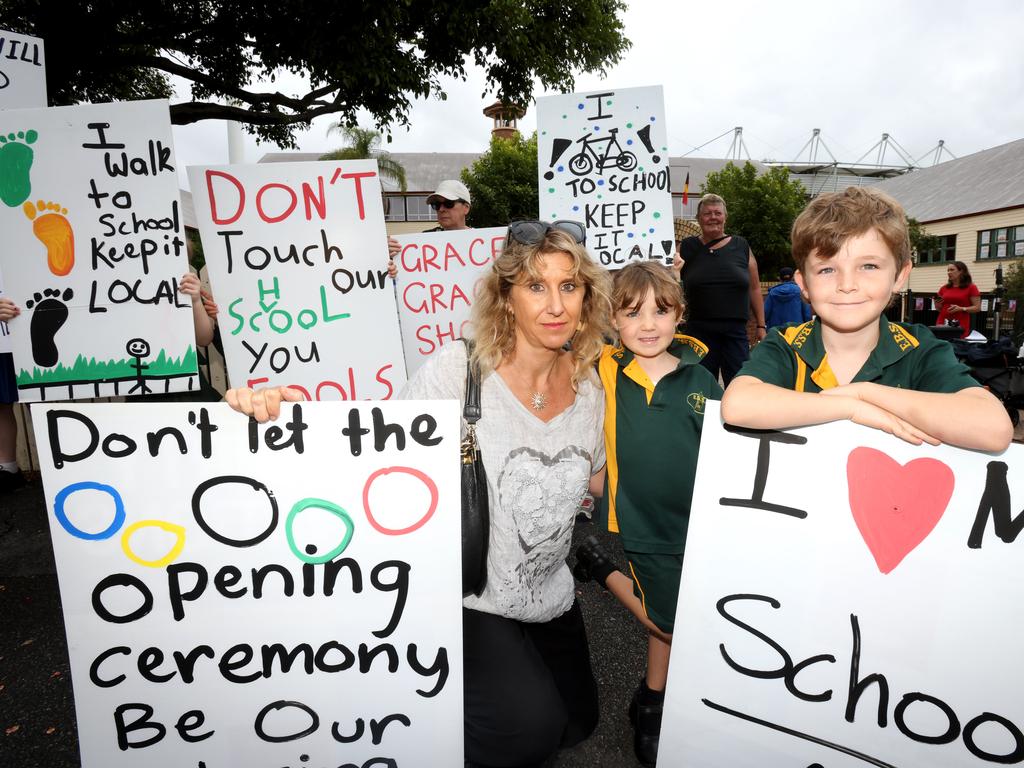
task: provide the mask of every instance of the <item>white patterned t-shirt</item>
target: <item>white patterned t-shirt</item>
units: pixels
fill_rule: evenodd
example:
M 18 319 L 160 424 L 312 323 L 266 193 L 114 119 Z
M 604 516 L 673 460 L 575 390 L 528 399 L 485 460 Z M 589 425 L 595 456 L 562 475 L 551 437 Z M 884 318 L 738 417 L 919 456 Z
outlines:
M 547 622 L 568 610 L 574 602 L 574 583 L 566 562 L 575 516 L 592 475 L 605 463 L 602 431 L 604 392 L 594 376 L 581 381 L 573 404 L 549 422 L 543 422 L 516 398 L 499 374 L 490 373 L 481 384 L 481 416 L 476 432 L 487 477 L 491 520 L 486 588 L 481 595 L 464 598 L 465 607 L 528 622 Z M 400 399 L 454 399 L 463 402 L 466 373 L 466 350 L 462 342 L 445 346 L 418 370 L 400 395 Z

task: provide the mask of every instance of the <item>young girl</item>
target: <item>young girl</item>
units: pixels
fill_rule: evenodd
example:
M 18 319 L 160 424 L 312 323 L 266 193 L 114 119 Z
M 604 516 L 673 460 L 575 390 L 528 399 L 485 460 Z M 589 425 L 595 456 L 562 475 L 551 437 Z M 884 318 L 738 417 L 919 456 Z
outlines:
M 610 531 L 620 533 L 628 559 L 629 577 L 617 570 L 593 536 L 578 547 L 575 574 L 582 581 L 593 579 L 612 592 L 649 631 L 647 672 L 630 706 L 636 756 L 645 767 L 655 765 L 678 590 L 705 403 L 706 399 L 720 400 L 722 391 L 714 377 L 698 362 L 708 350 L 698 339 L 674 333 L 684 311 L 680 286 L 668 268 L 653 262 L 634 262 L 616 274 L 612 299 L 613 323 L 622 345 L 605 347 L 598 366 L 606 398 L 604 430 L 607 462 L 602 508 Z

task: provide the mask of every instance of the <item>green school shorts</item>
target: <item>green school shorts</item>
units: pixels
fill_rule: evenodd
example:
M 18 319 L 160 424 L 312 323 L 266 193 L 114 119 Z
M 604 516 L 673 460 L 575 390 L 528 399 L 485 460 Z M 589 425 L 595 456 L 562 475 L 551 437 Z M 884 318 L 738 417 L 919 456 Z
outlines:
M 633 593 L 641 600 L 647 616 L 659 629 L 668 634 L 673 632 L 683 558 L 683 554 L 657 554 L 626 551 L 630 575 L 633 581 Z

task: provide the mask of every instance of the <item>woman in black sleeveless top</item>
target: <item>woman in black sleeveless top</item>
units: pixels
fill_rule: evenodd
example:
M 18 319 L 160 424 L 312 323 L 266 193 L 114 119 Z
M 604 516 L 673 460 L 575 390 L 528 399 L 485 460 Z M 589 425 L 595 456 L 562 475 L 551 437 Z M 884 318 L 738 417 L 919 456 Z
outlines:
M 757 264 L 747 242 L 742 237 L 725 234 L 726 203 L 719 195 L 709 194 L 703 197 L 698 205 L 697 217 L 702 235 L 686 238 L 680 244 L 680 252 L 675 265 L 681 268 L 681 279 L 686 299 L 688 317 L 686 323 L 687 333 L 703 341 L 710 350 L 701 362 L 716 378 L 720 373 L 726 387 L 749 356 L 749 345 L 746 328 L 751 311 L 757 322 L 757 341 L 766 334 L 763 306 Z

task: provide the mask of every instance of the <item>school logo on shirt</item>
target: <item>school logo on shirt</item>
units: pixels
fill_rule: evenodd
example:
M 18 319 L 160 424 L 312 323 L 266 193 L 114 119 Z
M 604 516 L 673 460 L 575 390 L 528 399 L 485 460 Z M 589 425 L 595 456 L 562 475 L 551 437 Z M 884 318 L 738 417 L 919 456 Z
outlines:
M 908 333 L 900 326 L 890 322 L 889 329 L 893 336 L 893 338 L 900 350 L 905 352 L 909 348 L 919 346 L 919 341 Z
M 813 320 L 795 328 L 787 329 L 787 337 L 795 331 L 795 335 L 788 339 L 792 348 L 799 349 L 802 347 L 811 334 L 813 327 Z
M 705 410 L 705 405 L 707 398 L 702 392 L 695 392 L 687 395 L 687 402 L 695 413 L 703 415 Z

